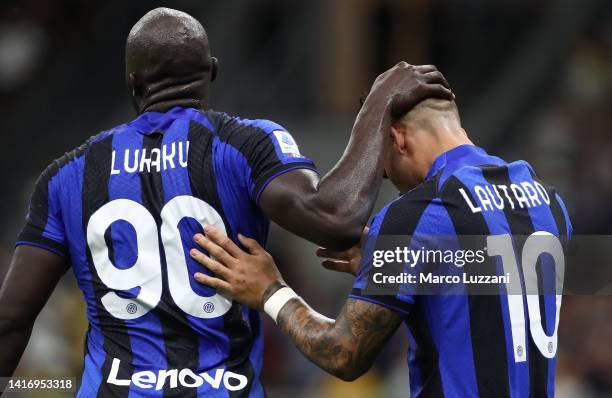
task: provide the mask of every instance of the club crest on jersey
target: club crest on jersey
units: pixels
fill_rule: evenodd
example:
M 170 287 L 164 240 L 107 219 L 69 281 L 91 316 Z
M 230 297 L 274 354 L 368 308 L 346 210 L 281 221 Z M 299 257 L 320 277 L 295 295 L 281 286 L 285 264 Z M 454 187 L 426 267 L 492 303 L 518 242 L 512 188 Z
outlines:
M 121 364 L 121 360 L 117 358 L 113 358 L 110 372 L 107 381 L 108 383 L 123 386 L 128 386 L 133 385 L 139 388 L 160 390 L 177 388 L 179 386 L 190 388 L 197 388 L 205 384 L 215 389 L 219 389 L 222 385 L 227 391 L 236 391 L 244 389 L 248 383 L 247 377 L 241 374 L 235 373 L 222 368 L 216 369 L 212 375 L 208 372 L 196 373 L 190 369 L 153 370 L 146 370 L 133 373 L 130 379 L 123 379 L 118 376 Z
M 182 142 L 180 141 L 162 145 L 160 148 L 153 148 L 149 149 L 145 148 L 133 149 L 129 148 L 119 152 L 113 149 L 111 157 L 111 169 L 110 174 L 115 175 L 123 173 L 150 172 L 152 171 L 157 172 L 178 167 L 186 168 L 187 164 L 189 148 L 189 141 Z
M 280 130 L 274 130 L 273 133 L 277 141 L 279 146 L 282 153 L 288 157 L 297 158 L 302 157 L 299 151 L 297 144 L 293 138 L 288 132 Z
M 518 208 L 522 209 L 545 205 L 550 205 L 550 199 L 546 190 L 539 182 L 535 181 L 532 183 L 528 181 L 524 181 L 517 184 L 513 183 L 509 185 L 497 184 L 477 184 L 473 186 L 473 191 L 476 201 L 473 201 L 469 194 L 462 188 L 458 190 L 472 212 L 477 213 L 485 211 L 502 210 L 507 206 L 512 209 Z

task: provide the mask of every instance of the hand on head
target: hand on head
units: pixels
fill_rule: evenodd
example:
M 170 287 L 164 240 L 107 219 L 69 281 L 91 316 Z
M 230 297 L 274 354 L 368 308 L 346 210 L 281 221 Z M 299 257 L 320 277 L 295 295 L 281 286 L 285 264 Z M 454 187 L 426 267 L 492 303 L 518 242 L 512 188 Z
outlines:
M 392 118 L 397 118 L 402 116 L 423 100 L 431 98 L 445 99 L 453 102 L 455 98 L 445 77 L 432 65 L 411 65 L 405 62 L 401 62 L 377 77 L 364 103 L 373 103 L 384 104 L 386 110 Z
M 368 117 L 378 114 L 381 121 L 379 131 L 389 137 L 388 144 L 383 150 L 383 167 L 386 175 L 400 192 L 406 192 L 422 182 L 426 176 L 434 160 L 442 153 L 459 145 L 471 143 L 461 125 L 453 94 L 445 77 L 432 65 L 411 65 L 401 62 L 380 75 L 375 81 L 362 109 L 362 115 Z

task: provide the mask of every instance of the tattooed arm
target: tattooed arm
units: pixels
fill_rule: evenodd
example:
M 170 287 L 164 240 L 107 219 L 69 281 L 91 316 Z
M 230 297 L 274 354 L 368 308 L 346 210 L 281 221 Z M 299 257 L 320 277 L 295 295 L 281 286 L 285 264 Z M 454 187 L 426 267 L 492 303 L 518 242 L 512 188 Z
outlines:
M 393 334 L 403 319 L 401 315 L 385 307 L 366 301 L 349 298 L 336 320 L 326 318 L 307 305 L 300 297 L 289 300 L 281 309 L 276 320 L 281 330 L 290 337 L 301 352 L 319 367 L 344 380 L 354 380 L 368 370 L 382 347 Z M 245 252 L 215 228 L 206 227 L 206 236 L 199 234 L 194 237 L 197 243 L 215 258 L 214 260 L 196 249 L 191 250 L 191 254 L 194 259 L 214 273 L 217 277 L 197 272 L 194 277 L 198 282 L 211 286 L 222 292 L 229 294 L 237 301 L 260 311 L 268 299 L 277 291 L 286 286 L 272 258 L 255 240 L 238 235 L 241 242 L 250 252 Z
M 289 301 L 281 310 L 278 316 L 277 321 L 279 328 L 292 339 L 294 343 L 306 357 L 321 368 L 345 381 L 352 381 L 359 377 L 367 371 L 382 348 L 394 333 L 402 321 L 401 315 L 380 305 L 361 300 L 349 298 L 345 303 L 343 308 L 336 320 L 327 318 L 316 312 L 300 298 L 296 298 Z

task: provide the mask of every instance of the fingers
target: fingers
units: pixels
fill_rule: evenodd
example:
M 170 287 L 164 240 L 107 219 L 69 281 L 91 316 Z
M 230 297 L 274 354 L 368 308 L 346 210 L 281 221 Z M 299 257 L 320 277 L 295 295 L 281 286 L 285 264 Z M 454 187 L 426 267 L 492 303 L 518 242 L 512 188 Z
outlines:
M 326 260 L 321 263 L 324 268 L 334 271 L 346 273 L 354 274 L 353 268 L 349 262 L 343 261 L 330 260 Z
M 339 260 L 350 261 L 351 257 L 349 253 L 345 251 L 343 252 L 334 251 L 326 248 L 319 247 L 316 251 L 315 253 L 318 257 L 322 258 L 326 258 Z
M 228 253 L 224 248 L 220 246 L 212 240 L 211 240 L 209 235 L 205 236 L 201 234 L 196 234 L 194 237 L 194 241 L 201 247 L 206 250 L 209 254 L 222 263 L 226 266 L 230 266 L 233 262 L 236 259 Z
M 375 84 L 380 81 L 385 80 L 388 76 L 392 74 L 398 69 L 404 69 L 413 67 L 413 66 L 404 61 L 401 61 L 394 66 L 388 69 L 379 75 L 377 77 L 375 80 Z
M 423 74 L 424 81 L 430 84 L 441 84 L 450 90 L 450 86 L 446 79 L 441 72 L 437 71 L 434 71 Z
M 405 114 L 409 111 L 421 100 L 426 97 L 423 95 L 419 95 L 419 97 L 415 97 L 411 92 L 406 94 L 398 94 L 394 96 L 391 103 L 390 110 L 392 117 L 398 118 Z
M 424 76 L 424 81 L 429 84 L 441 84 L 450 90 L 450 85 L 442 73 L 438 71 L 437 67 L 433 65 L 410 65 L 402 61 L 395 66 L 401 68 L 407 68 L 412 67 L 416 72 Z
M 254 254 L 264 251 L 264 250 L 259 244 L 256 240 L 243 236 L 242 234 L 238 234 L 238 238 L 241 243 L 249 252 L 249 253 Z
M 437 67 L 433 65 L 416 65 L 414 67 L 416 71 L 422 74 L 426 74 L 431 72 L 435 72 L 438 71 Z
M 441 84 L 421 84 L 414 92 L 402 93 L 396 94 L 391 101 L 390 110 L 392 117 L 396 118 L 400 117 L 412 109 L 415 105 L 424 100 L 430 98 L 437 98 L 452 101 L 455 97 L 451 90 L 445 87 Z
M 231 271 L 224 265 L 214 260 L 207 256 L 203 253 L 196 249 L 192 249 L 190 252 L 191 257 L 195 259 L 199 263 L 207 268 L 215 274 L 220 276 L 224 279 L 229 279 L 231 275 Z
M 225 250 L 229 254 L 236 258 L 243 252 L 234 242 L 218 229 L 214 227 L 208 225 L 204 227 L 204 231 L 207 237 Z
M 450 89 L 441 84 L 430 84 L 423 87 L 424 92 L 423 97 L 426 98 L 437 98 L 452 101 L 455 99 L 455 96 Z
M 194 277 L 198 282 L 222 291 L 229 292 L 231 291 L 231 285 L 228 283 L 220 279 L 201 273 L 194 273 Z
M 416 105 L 422 101 L 429 98 L 434 98 L 452 101 L 456 98 L 451 90 L 448 82 L 442 73 L 433 65 L 411 65 L 405 62 L 401 62 L 379 76 L 372 89 L 378 94 L 377 100 L 386 96 L 387 105 L 392 117 L 396 118 L 400 117 L 408 112 Z

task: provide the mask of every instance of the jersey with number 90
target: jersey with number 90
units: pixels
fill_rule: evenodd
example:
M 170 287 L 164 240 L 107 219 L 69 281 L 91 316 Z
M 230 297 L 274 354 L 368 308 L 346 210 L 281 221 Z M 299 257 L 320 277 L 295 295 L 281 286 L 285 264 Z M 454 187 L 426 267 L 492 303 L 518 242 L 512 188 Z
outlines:
M 259 379 L 262 357 L 262 332 L 258 314 L 207 287 L 194 282 L 193 273 L 206 271 L 187 255 L 194 246 L 192 238 L 206 224 L 215 226 L 235 240 L 238 231 L 265 243 L 269 222 L 258 206 L 259 195 L 271 180 L 282 173 L 299 168 L 315 169 L 312 162 L 301 156 L 294 140 L 283 127 L 265 120 L 247 120 L 212 111 L 202 111 L 177 107 L 165 113 L 147 112 L 133 121 L 91 138 L 85 144 L 52 163 L 38 179 L 25 224 L 17 243 L 37 246 L 64 256 L 70 262 L 87 304 L 87 315 L 90 326 L 87 336 L 84 370 L 79 396 L 87 397 L 170 396 L 264 396 Z

